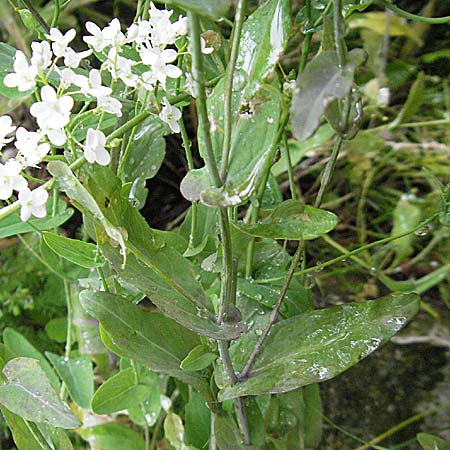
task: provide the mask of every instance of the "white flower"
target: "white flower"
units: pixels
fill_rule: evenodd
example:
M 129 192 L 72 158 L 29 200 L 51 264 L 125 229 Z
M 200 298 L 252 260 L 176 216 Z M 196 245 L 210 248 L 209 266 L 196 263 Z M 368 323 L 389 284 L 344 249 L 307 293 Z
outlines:
M 32 166 L 39 164 L 48 153 L 50 150 L 50 145 L 47 143 L 38 143 L 42 138 L 41 134 L 37 132 L 31 132 L 22 127 L 19 127 L 16 132 L 16 141 L 14 144 L 16 148 L 20 151 L 22 157 L 21 159 L 25 165 Z
M 127 30 L 127 42 L 134 42 L 139 48 L 142 44 L 147 43 L 148 45 L 151 31 L 151 23 L 147 20 L 143 20 L 139 19 L 137 23 L 133 23 Z
M 61 31 L 55 28 L 51 28 L 50 33 L 45 35 L 49 39 L 52 41 L 52 48 L 53 52 L 56 57 L 63 57 L 65 53 L 69 43 L 75 38 L 76 33 L 75 29 L 70 29 L 64 34 L 61 33 Z
M 32 215 L 39 218 L 44 218 L 47 214 L 46 208 L 45 206 L 48 199 L 48 192 L 41 187 L 32 191 L 28 188 L 24 188 L 19 192 L 18 197 L 19 203 L 21 204 L 20 217 L 23 222 L 26 222 Z
M 83 36 L 83 40 L 89 45 L 97 52 L 103 51 L 106 47 L 110 45 L 110 42 L 107 41 L 102 31 L 95 23 L 91 22 L 86 22 L 85 26 L 88 31 L 92 36 Z
M 109 23 L 110 24 L 101 31 L 105 40 L 110 45 L 117 47 L 121 46 L 125 41 L 125 35 L 121 31 L 121 27 L 120 22 L 116 17 Z
M 187 34 L 188 32 L 188 19 L 189 18 L 180 16 L 177 22 L 172 23 L 172 29 L 177 35 L 178 36 L 183 36 Z
M 90 49 L 79 53 L 75 52 L 72 48 L 68 47 L 67 47 L 64 53 L 64 64 L 67 66 L 71 68 L 76 68 L 80 65 L 81 60 L 91 55 L 92 54 L 92 50 Z
M 97 98 L 97 104 L 99 109 L 106 113 L 108 113 L 118 116 L 116 117 L 120 117 L 122 116 L 122 112 L 121 111 L 122 105 L 120 101 L 110 96 L 101 96 Z
M 50 45 L 46 40 L 41 42 L 32 42 L 31 45 L 32 51 L 31 64 L 35 66 L 40 70 L 48 68 L 52 63 L 52 53 Z
M 140 55 L 143 63 L 151 67 L 157 80 L 165 87 L 167 77 L 172 78 L 178 78 L 182 75 L 182 71 L 176 66 L 168 63 L 175 61 L 178 55 L 176 51 L 172 49 L 166 49 L 161 51 L 159 48 L 145 48 L 140 51 Z
M 89 78 L 84 76 L 80 75 L 75 78 L 74 83 L 81 88 L 81 92 L 87 96 L 98 97 L 108 96 L 112 93 L 112 89 L 108 87 L 102 86 L 101 81 L 102 83 L 100 71 L 96 69 L 92 69 L 89 73 Z
M 60 77 L 60 87 L 64 89 L 69 88 L 72 84 L 76 84 L 74 82 L 78 75 L 71 69 L 69 68 L 65 68 L 61 70 L 57 69 L 57 71 Z
M 41 127 L 41 132 L 42 130 L 43 135 L 46 135 L 50 142 L 54 145 L 58 147 L 60 147 L 65 144 L 65 143 L 67 139 L 65 132 L 63 128 L 57 129 L 50 129 L 45 127 Z
M 4 164 L 0 163 L 0 200 L 6 200 L 10 198 L 12 194 L 13 190 L 19 191 L 27 187 L 27 181 L 20 173 L 22 169 L 22 165 L 18 161 L 14 160 L 9 160 Z
M 44 129 L 56 130 L 62 128 L 69 123 L 70 117 L 70 113 L 74 103 L 72 97 L 68 96 L 65 96 L 58 98 L 56 92 L 52 86 L 44 86 L 41 90 L 41 101 L 31 105 L 30 110 L 31 115 L 35 117 L 39 126 Z
M 181 36 L 187 34 L 187 18 L 180 18 L 180 20 L 174 23 L 171 23 L 170 18 L 173 12 L 174 11 L 162 10 L 157 9 L 151 1 L 149 13 L 151 28 L 151 41 L 153 46 L 163 48 L 168 45 L 172 45 Z
M 153 91 L 156 84 L 158 80 L 155 75 L 155 71 L 147 71 L 140 75 L 138 83 L 141 86 L 146 90 L 151 91 Z
M 190 73 L 186 73 L 186 80 L 184 85 L 184 89 L 193 97 L 195 98 L 196 96 L 195 92 L 194 81 L 191 74 Z
M 95 130 L 91 128 L 87 130 L 87 136 L 83 148 L 85 157 L 88 162 L 92 163 L 96 162 L 101 165 L 105 166 L 109 164 L 110 160 L 110 156 L 105 147 L 106 142 L 106 138 L 103 132 L 99 130 Z
M 182 114 L 180 110 L 174 106 L 170 104 L 167 98 L 163 98 L 162 103 L 163 107 L 159 115 L 160 118 L 169 125 L 170 129 L 175 133 L 180 133 L 180 127 L 177 121 L 181 118 Z
M 132 87 L 136 87 L 138 76 L 132 73 L 132 66 L 136 64 L 136 62 L 118 55 L 118 50 L 113 46 L 108 53 L 108 59 L 103 63 L 102 68 L 106 68 L 110 72 L 112 77 L 114 80 L 121 79 L 127 86 Z
M 15 54 L 14 63 L 13 62 L 14 73 L 10 73 L 5 76 L 4 80 L 4 84 L 8 87 L 17 87 L 20 92 L 24 92 L 35 87 L 36 86 L 35 79 L 38 73 L 38 68 L 32 64 L 29 65 L 25 55 L 18 49 Z
M 6 136 L 14 131 L 17 128 L 14 126 L 12 126 L 12 120 L 10 116 L 6 115 L 2 116 L 0 116 L 0 150 L 7 143 L 11 142 L 14 138 L 7 138 Z

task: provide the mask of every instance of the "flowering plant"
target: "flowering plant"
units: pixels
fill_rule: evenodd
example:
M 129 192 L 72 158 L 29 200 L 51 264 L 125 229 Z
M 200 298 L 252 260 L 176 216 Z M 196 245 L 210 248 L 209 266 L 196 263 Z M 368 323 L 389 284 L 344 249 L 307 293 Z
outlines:
M 364 60 L 362 49 L 347 50 L 344 33 L 343 1 L 332 1 L 317 21 L 324 29 L 307 29 L 313 21 L 310 0 L 297 18 L 306 25 L 301 65 L 286 75 L 279 61 L 296 31 L 290 0 L 267 0 L 247 17 L 247 0 L 239 0 L 229 40 L 222 35 L 231 1 L 169 1 L 177 10 L 161 9 L 151 2 L 139 1 L 135 20 L 126 29 L 116 17 L 102 28 L 88 20 L 83 33 L 51 26 L 34 10 L 42 38 L 31 43 L 30 55 L 3 44 L 0 50 L 9 57 L 9 66 L 0 79 L 0 93 L 30 100 L 29 112 L 35 127 L 15 125 L 10 114 L 0 116 L 0 201 L 0 229 L 10 236 L 35 230 L 40 236 L 40 258 L 62 279 L 67 305 L 67 336 L 64 356 L 48 352 L 43 356 L 26 341 L 24 352 L 13 343 L 26 339 L 10 331 L 0 355 L 4 378 L 0 391 L 0 406 L 19 449 L 74 449 L 66 430 L 74 430 L 79 438 L 100 449 L 150 449 L 164 438 L 174 449 L 239 449 L 250 448 L 305 449 L 319 446 L 321 425 L 318 383 L 334 377 L 377 349 L 405 325 L 418 310 L 419 296 L 405 289 L 374 301 L 351 303 L 321 310 L 314 310 L 308 274 L 348 257 L 306 268 L 305 250 L 310 241 L 326 236 L 339 223 L 336 214 L 321 208 L 341 147 L 358 133 L 362 118 L 362 101 L 355 83 L 355 73 Z M 192 204 L 178 231 L 162 231 L 150 227 L 140 212 L 147 200 L 146 181 L 155 176 L 164 160 L 165 136 L 180 133 L 188 168 L 180 187 L 182 195 Z M 336 137 L 313 205 L 305 204 L 295 185 L 288 135 L 290 131 L 298 142 L 305 142 L 323 128 Z M 71 217 L 66 201 L 82 212 L 84 240 L 73 239 L 55 231 Z M 276 163 L 286 165 L 292 198 L 284 201 L 276 180 Z M 322 39 L 321 48 L 308 64 L 312 35 L 317 30 Z M 194 127 L 185 127 L 183 107 L 196 105 Z M 441 211 L 426 220 L 426 224 L 447 213 L 445 199 Z M 393 241 L 415 231 L 410 231 L 382 240 Z M 287 424 L 282 415 L 289 413 L 295 418 Z M 351 253 L 358 253 L 377 245 L 372 243 Z M 183 409 L 176 406 L 180 398 L 186 400 Z M 368 8 L 370 0 L 352 10 Z M 314 415 L 310 430 L 303 426 Z M 190 148 L 195 141 L 199 156 Z

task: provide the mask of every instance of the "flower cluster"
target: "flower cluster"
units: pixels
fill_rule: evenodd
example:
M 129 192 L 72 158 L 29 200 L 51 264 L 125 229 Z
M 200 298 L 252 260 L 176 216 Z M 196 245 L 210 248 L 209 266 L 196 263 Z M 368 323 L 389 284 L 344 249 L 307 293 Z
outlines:
M 187 33 L 187 19 L 181 16 L 174 20 L 172 11 L 157 9 L 151 1 L 148 20 L 140 19 L 123 31 L 119 19 L 113 19 L 103 30 L 91 21 L 85 24 L 88 34 L 81 38 L 90 47 L 80 53 L 70 46 L 76 35 L 76 31 L 71 29 L 64 33 L 52 27 L 43 42 L 31 42 L 31 56 L 29 60 L 22 51 L 16 51 L 12 72 L 6 75 L 3 81 L 4 85 L 24 93 L 34 93 L 38 100 L 30 106 L 30 113 L 38 126 L 33 130 L 14 126 L 11 117 L 6 115 L 0 117 L 0 178 L 0 200 L 8 201 L 15 191 L 21 207 L 21 220 L 26 221 L 33 215 L 37 217 L 45 217 L 48 194 L 42 187 L 31 191 L 28 186 L 25 173 L 27 167 L 36 167 L 47 158 L 52 148 L 69 147 L 76 154 L 76 147 L 81 151 L 88 162 L 107 166 L 111 159 L 107 148 L 107 138 L 101 129 L 104 113 L 122 117 L 122 98 L 135 93 L 144 108 L 148 98 L 147 94 L 157 89 L 167 91 L 168 79 L 179 79 L 184 73 L 175 63 L 179 56 L 177 48 L 187 48 L 187 41 L 182 39 Z M 96 127 L 89 127 L 85 135 L 84 142 L 79 142 L 73 134 L 78 127 L 79 109 L 75 109 L 75 100 L 82 98 L 84 103 L 82 112 L 93 112 L 98 119 Z M 158 109 L 160 119 L 168 124 L 172 132 L 180 132 L 181 111 L 169 103 L 164 95 Z M 95 55 L 101 62 L 99 69 L 91 69 L 85 58 Z M 13 145 L 8 153 L 14 153 L 14 157 L 7 159 L 1 151 L 8 144 Z M 190 74 L 185 74 L 184 89 L 189 93 Z M 206 55 L 213 51 L 202 39 L 202 50 Z

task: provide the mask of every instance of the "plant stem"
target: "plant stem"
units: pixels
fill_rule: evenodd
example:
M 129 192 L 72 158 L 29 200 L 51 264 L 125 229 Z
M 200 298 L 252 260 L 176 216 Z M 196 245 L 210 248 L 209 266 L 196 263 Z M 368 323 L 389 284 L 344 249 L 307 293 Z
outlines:
M 313 33 L 312 31 L 308 31 L 305 35 L 304 40 L 302 45 L 301 58 L 299 68 L 299 73 L 302 73 L 307 63 L 308 56 Z M 306 23 L 307 29 L 311 26 L 312 13 L 311 4 L 311 0 L 306 0 L 305 5 L 306 14 L 307 20 L 307 25 Z
M 245 14 L 247 4 L 247 0 L 239 0 L 238 3 L 236 12 L 233 32 L 232 45 L 230 59 L 227 70 L 227 75 L 224 94 L 224 133 L 220 173 L 221 180 L 224 180 L 228 169 L 229 156 L 231 147 L 231 143 L 232 125 L 234 117 L 232 117 L 232 105 L 234 74 L 238 57 L 240 40 Z
M 207 111 L 205 85 L 204 76 L 202 54 L 201 50 L 200 21 L 198 16 L 194 13 L 190 11 L 188 14 L 190 25 L 192 52 L 192 74 L 194 82 L 194 87 L 196 95 L 196 103 L 199 122 L 200 134 L 204 145 L 205 151 L 204 158 L 211 180 L 215 187 L 221 187 L 222 181 L 216 163 L 210 133 L 210 125 Z
M 45 33 L 49 33 L 50 29 L 50 28 L 45 20 L 34 7 L 31 1 L 29 0 L 20 0 L 22 4 L 26 7 L 35 19 L 43 29 L 44 29 Z
M 403 10 L 394 5 L 388 0 L 377 0 L 377 3 L 396 13 L 398 15 L 409 20 L 416 21 L 428 24 L 445 24 L 450 22 L 450 16 L 448 16 L 437 18 L 431 18 L 413 14 Z
M 60 0 L 54 0 L 55 6 L 54 14 L 52 20 L 51 25 L 52 29 L 53 27 L 57 27 L 60 14 L 61 10 Z
M 67 359 L 69 358 L 72 345 L 72 316 L 73 312 L 72 310 L 71 291 L 71 287 L 68 280 L 63 280 L 65 296 L 67 308 L 67 322 L 66 341 L 64 357 Z M 61 385 L 60 391 L 59 395 L 61 400 L 64 400 L 66 385 L 64 380 Z
M 292 279 L 298 266 L 301 257 L 303 253 L 304 245 L 304 241 L 300 241 L 296 251 L 292 258 L 288 273 L 287 274 L 280 295 L 274 308 L 271 313 L 268 324 L 259 338 L 245 366 L 240 375 L 239 379 L 242 380 L 247 378 L 254 362 L 260 350 L 272 327 L 275 323 L 278 317 L 279 311 L 281 307 Z
M 210 127 L 207 109 L 206 95 L 201 47 L 200 21 L 197 15 L 190 10 L 188 14 L 191 34 L 192 72 L 196 97 L 196 102 L 200 133 L 205 150 L 204 157 L 208 172 L 215 187 L 222 187 L 222 182 L 215 159 L 210 132 Z M 221 280 L 222 289 L 217 320 L 219 324 L 223 323 L 226 314 L 235 299 L 234 282 L 232 248 L 228 212 L 226 208 L 220 208 L 220 235 L 222 243 L 223 261 L 223 274 Z M 250 444 L 250 434 L 242 398 L 234 399 L 234 405 L 238 422 L 239 428 L 246 444 Z M 237 380 L 228 349 L 229 341 L 218 341 L 219 353 L 230 383 L 235 384 Z
M 388 243 L 401 238 L 407 236 L 424 227 L 430 223 L 438 217 L 440 213 L 435 213 L 424 221 L 419 224 L 414 228 L 404 233 L 403 233 L 378 240 L 363 246 L 351 251 L 347 251 L 342 255 L 322 263 L 299 271 L 294 274 L 296 276 L 319 271 L 336 263 L 346 259 L 371 248 Z M 285 278 L 281 276 L 268 279 L 255 280 L 255 283 L 259 283 L 263 284 L 272 283 L 283 280 Z
M 288 171 L 289 184 L 291 197 L 293 199 L 297 199 L 298 196 L 297 193 L 298 192 L 295 180 L 294 174 L 290 152 L 288 142 L 287 135 L 288 134 L 284 133 L 283 138 L 283 147 L 284 155 L 286 159 Z
M 440 405 L 430 408 L 423 412 L 415 415 L 407 419 L 391 428 L 385 432 L 376 437 L 366 444 L 357 448 L 356 450 L 368 450 L 374 445 L 391 436 L 412 423 L 416 422 L 433 413 L 440 410 L 450 406 L 450 402 L 447 402 Z
M 346 54 L 344 38 L 345 30 L 345 22 L 342 16 L 342 0 L 333 0 L 334 11 L 333 12 L 335 43 L 339 67 L 342 68 L 344 67 L 346 59 Z
M 323 200 L 324 195 L 331 181 L 332 176 L 335 169 L 337 160 L 338 158 L 339 152 L 343 143 L 343 139 L 340 137 L 338 137 L 334 146 L 332 152 L 331 156 L 325 168 L 323 173 L 319 190 L 314 206 L 318 208 L 321 204 Z

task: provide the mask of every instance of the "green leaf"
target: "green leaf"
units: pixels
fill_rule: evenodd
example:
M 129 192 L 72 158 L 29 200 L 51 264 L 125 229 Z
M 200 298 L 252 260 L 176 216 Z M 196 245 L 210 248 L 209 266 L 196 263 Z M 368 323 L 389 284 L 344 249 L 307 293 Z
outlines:
M 130 302 L 125 298 L 102 292 L 83 291 L 80 295 L 81 303 L 86 310 L 99 321 L 113 343 L 115 348 L 120 350 L 120 355 L 135 360 L 154 371 L 168 374 L 207 392 L 209 388 L 205 386 L 205 382 L 197 373 L 180 370 L 180 364 L 189 352 L 200 343 L 199 337 L 190 331 L 158 312 L 151 312 Z
M 66 358 L 46 351 L 46 355 L 55 368 L 58 374 L 65 384 L 70 396 L 75 403 L 84 409 L 89 409 L 94 390 L 93 380 L 94 374 L 91 359 L 88 355 L 83 355 L 75 357 Z
M 255 10 L 244 23 L 240 44 L 237 65 L 239 69 L 236 73 L 234 82 L 237 88 L 242 89 L 242 81 L 247 81 L 244 91 L 244 97 L 249 100 L 260 90 L 261 84 L 272 76 L 278 61 L 285 49 L 290 35 L 292 19 L 291 14 L 291 0 L 268 0 Z
M 59 343 L 65 343 L 67 336 L 67 318 L 56 318 L 49 321 L 45 326 L 45 330 L 49 338 Z
M 17 415 L 12 413 L 4 407 L 0 405 L 0 411 L 8 426 L 8 427 L 12 433 L 13 438 L 18 450 L 43 450 L 42 443 L 44 442 L 39 442 L 30 431 L 31 426 L 34 432 L 38 432 L 35 425 L 26 421 Z
M 333 100 L 345 98 L 349 93 L 353 83 L 354 65 L 349 64 L 341 68 L 338 66 L 336 52 L 332 51 L 324 51 L 312 60 L 305 68 L 297 80 L 297 92 L 294 96 L 291 112 L 292 118 L 292 129 L 295 137 L 300 141 L 304 141 L 310 137 L 318 127 L 321 119 L 327 107 Z
M 0 403 L 2 404 L 12 412 L 20 416 L 24 419 L 34 422 L 43 422 L 53 426 L 70 429 L 78 427 L 80 424 L 78 420 L 67 406 L 60 399 L 52 387 L 48 378 L 37 360 L 29 358 L 18 357 L 8 362 L 3 369 L 3 373 L 7 379 L 8 383 L 0 387 Z
M 257 106 L 249 114 L 238 114 L 240 96 L 234 96 L 233 103 L 233 110 L 234 120 L 230 155 L 227 176 L 224 187 L 216 188 L 212 186 L 206 168 L 198 169 L 189 172 L 182 182 L 180 188 L 183 195 L 190 201 L 200 200 L 205 205 L 214 207 L 223 206 L 235 206 L 246 203 L 254 192 L 263 174 L 268 170 L 273 158 L 275 144 L 281 112 L 281 102 L 278 91 L 274 94 L 273 90 L 265 89 L 260 92 L 258 99 L 253 100 Z M 213 93 L 208 99 L 208 108 L 216 125 L 211 134 L 216 160 L 220 163 L 223 138 L 223 97 L 225 82 L 219 82 Z M 250 136 L 258 136 L 257 140 Z
M 393 227 L 391 232 L 391 236 L 402 234 L 416 227 L 420 223 L 421 217 L 421 208 L 413 203 L 411 203 L 407 196 L 402 196 L 399 200 L 393 212 Z M 396 253 L 395 261 L 393 262 L 393 266 L 395 267 L 414 252 L 413 243 L 416 237 L 413 233 L 395 240 L 392 243 Z
M 187 11 L 192 11 L 200 15 L 209 17 L 215 20 L 225 16 L 231 5 L 231 0 L 167 0 L 163 2 L 161 0 L 157 0 L 167 5 L 168 7 L 172 6 L 176 6 L 183 9 Z
M 121 279 L 130 284 L 148 296 L 161 311 L 185 327 L 200 334 L 216 339 L 233 339 L 245 332 L 245 325 L 237 323 L 220 325 L 216 323 L 214 314 L 206 301 L 206 295 L 195 277 L 192 266 L 189 261 L 167 245 L 157 253 L 153 255 L 151 259 L 142 254 L 137 259 L 132 255 L 128 255 L 126 268 L 121 269 L 121 256 L 118 250 L 106 245 L 101 245 L 102 252 L 119 274 Z
M 67 165 L 60 161 L 51 161 L 47 166 L 48 171 L 55 177 L 61 190 L 65 191 L 70 198 L 77 202 L 79 207 L 83 212 L 92 216 L 101 223 L 104 229 L 110 238 L 121 246 L 125 258 L 126 253 L 124 232 L 111 224 L 111 223 L 105 216 L 93 197 L 83 186 Z
M 273 326 L 252 367 L 249 378 L 234 385 L 224 387 L 219 393 L 219 401 L 243 396 L 286 392 L 308 384 L 320 382 L 334 377 L 355 364 L 368 355 L 389 339 L 415 315 L 419 306 L 419 296 L 412 294 L 394 294 L 377 300 L 347 304 L 307 313 L 279 322 Z M 242 346 L 244 352 L 230 350 L 236 371 L 242 370 L 254 346 Z
M 139 209 L 143 207 L 147 198 L 148 190 L 145 186 L 148 179 L 152 178 L 156 175 L 162 164 L 166 154 L 165 145 L 166 124 L 155 116 L 151 116 L 137 126 L 133 136 L 131 137 L 130 150 L 120 163 L 118 172 L 122 181 L 132 183 L 129 197 L 132 201 Z
M 281 111 L 282 96 L 274 83 L 270 86 L 265 83 L 273 79 L 276 65 L 287 44 L 291 26 L 291 2 L 287 0 L 270 0 L 258 8 L 244 23 L 237 64 L 240 69 L 236 71 L 234 83 L 235 89 L 232 96 L 232 135 L 228 169 L 224 187 L 219 189 L 212 186 L 206 169 L 190 172 L 182 182 L 181 191 L 190 201 L 199 200 L 207 206 L 236 206 L 247 202 L 255 190 L 263 175 L 268 171 L 273 159 Z M 222 156 L 224 121 L 224 107 L 223 102 L 226 80 L 222 79 L 216 86 L 212 94 L 208 99 L 208 110 L 211 114 L 212 130 L 211 135 L 216 162 L 219 166 Z M 200 154 L 204 153 L 204 143 L 199 141 Z
M 108 168 L 97 166 L 91 167 L 92 174 L 85 182 L 87 189 L 82 186 L 67 166 L 63 164 L 51 165 L 49 170 L 63 178 L 61 183 L 69 196 L 80 205 L 80 209 L 96 223 L 97 240 L 101 245 L 102 252 L 123 280 L 147 295 L 163 312 L 184 326 L 194 330 L 200 334 L 217 339 L 232 339 L 243 333 L 244 327 L 241 323 L 228 326 L 220 326 L 216 323 L 212 305 L 203 288 L 195 276 L 194 267 L 177 249 L 171 246 L 167 234 L 151 229 L 144 219 L 128 200 L 120 195 L 121 182 Z M 121 244 L 121 252 L 110 245 L 110 237 Z
M 217 355 L 211 352 L 208 346 L 204 345 L 199 345 L 190 351 L 186 358 L 181 362 L 180 367 L 184 370 L 192 371 L 203 370 L 211 364 L 217 359 Z
M 214 426 L 215 430 L 215 434 L 218 447 L 221 450 L 246 450 L 247 447 L 243 444 L 241 436 L 239 431 L 234 420 L 231 416 L 216 415 Z
M 424 99 L 425 81 L 425 72 L 420 72 L 417 78 L 414 82 L 411 88 L 407 99 L 400 112 L 396 118 L 389 126 L 390 129 L 393 129 L 406 122 L 412 118 L 420 108 L 422 104 Z
M 47 202 L 47 216 L 41 219 L 37 218 L 32 218 L 27 222 L 22 222 L 18 211 L 5 218 L 0 221 L 0 239 L 26 233 L 35 232 L 36 228 L 42 231 L 57 228 L 69 220 L 74 212 L 72 208 L 67 208 L 64 202 L 59 202 L 59 207 L 56 215 L 52 216 L 51 211 L 52 207 L 51 202 Z
M 416 436 L 418 441 L 424 450 L 450 450 L 450 442 L 442 439 L 436 436 L 429 434 L 424 433 L 420 433 Z
M 136 383 L 135 377 L 132 367 L 121 371 L 104 382 L 98 389 L 92 399 L 92 410 L 97 414 L 110 414 L 119 411 L 124 410 L 137 405 L 145 400 L 149 395 L 149 390 L 147 386 Z
M 181 418 L 176 414 L 171 411 L 169 411 L 164 422 L 164 428 L 165 436 L 171 445 L 175 450 L 197 450 L 192 446 L 187 446 L 184 442 L 184 435 L 185 433 L 183 424 Z
M 287 200 L 281 204 L 263 220 L 255 224 L 250 224 L 240 223 L 236 225 L 238 229 L 250 235 L 265 238 L 293 240 L 310 240 L 315 239 L 329 232 L 336 226 L 338 219 L 333 213 L 306 205 L 300 203 L 294 200 Z
M 0 45 L 0 94 L 8 98 L 12 99 L 26 97 L 30 95 L 35 89 L 35 88 L 25 92 L 21 92 L 16 88 L 10 88 L 4 85 L 4 79 L 7 74 L 14 72 L 13 66 L 16 49 L 8 44 L 1 42 Z
M 184 417 L 185 421 L 185 440 L 187 444 L 192 445 L 200 449 L 206 448 L 208 442 L 211 434 L 211 413 L 204 400 L 196 391 L 191 390 L 189 394 L 189 400 L 185 407 L 185 413 Z
M 140 434 L 128 427 L 118 422 L 110 422 L 90 428 L 83 428 L 80 433 L 83 438 L 88 441 L 91 446 L 104 450 L 117 450 L 122 449 L 145 450 L 145 443 Z
M 43 232 L 43 238 L 48 247 L 57 254 L 73 263 L 85 268 L 94 268 L 103 266 L 105 262 L 104 258 L 100 255 L 96 245 L 78 240 L 79 239 L 72 239 L 49 232 Z
M 52 368 L 46 359 L 23 335 L 11 328 L 6 328 L 3 332 L 3 340 L 8 349 L 12 351 L 17 356 L 31 358 L 39 361 L 42 368 L 45 372 L 55 390 L 59 390 L 60 386 L 59 380 Z

